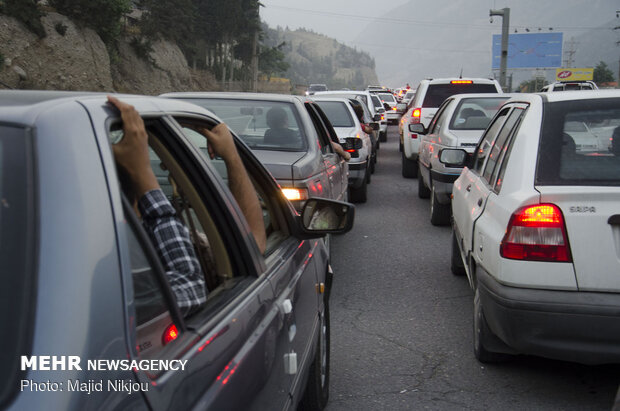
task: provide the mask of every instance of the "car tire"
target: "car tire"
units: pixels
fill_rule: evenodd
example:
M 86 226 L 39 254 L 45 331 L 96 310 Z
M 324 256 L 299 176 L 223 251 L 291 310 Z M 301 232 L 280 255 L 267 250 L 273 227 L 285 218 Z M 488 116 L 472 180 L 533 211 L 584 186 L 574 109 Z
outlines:
M 461 257 L 460 249 L 458 245 L 455 233 L 453 229 L 452 234 L 452 239 L 451 262 L 451 271 L 453 275 L 458 276 L 462 276 L 466 274 L 465 266 L 463 261 Z
M 402 152 L 403 150 L 403 146 L 402 142 L 399 142 L 399 152 Z
M 508 354 L 489 351 L 486 347 L 489 340 L 494 338 L 497 339 L 488 326 L 482 309 L 482 305 L 480 299 L 480 293 L 478 287 L 476 286 L 474 297 L 474 334 L 473 338 L 474 342 L 474 354 L 478 361 L 485 363 L 494 363 L 508 361 L 512 356 Z
M 450 224 L 450 218 L 451 208 L 450 204 L 442 204 L 438 202 L 437 197 L 435 190 L 435 185 L 432 185 L 430 195 L 430 220 L 432 225 L 439 226 L 444 226 Z
M 430 197 L 430 191 L 426 186 L 424 183 L 424 179 L 420 176 L 419 175 L 418 182 L 418 197 L 422 199 L 426 199 Z
M 324 301 L 324 311 L 321 316 L 318 340 L 314 358 L 312 362 L 305 391 L 298 408 L 299 411 L 317 411 L 324 410 L 327 405 L 329 397 L 329 382 L 330 360 L 330 328 L 329 309 L 328 300 Z
M 386 142 L 387 140 L 387 130 L 384 132 L 380 132 L 380 134 L 379 141 L 382 142 Z
M 362 184 L 359 188 L 349 187 L 349 200 L 354 203 L 365 203 L 367 200 L 367 183 L 368 178 L 366 176 Z
M 418 165 L 416 160 L 410 160 L 406 157 L 404 152 L 401 153 L 402 163 L 402 176 L 406 178 L 416 178 L 418 174 Z
M 371 158 L 370 161 L 370 172 L 372 175 L 375 171 L 376 167 L 376 151 Z

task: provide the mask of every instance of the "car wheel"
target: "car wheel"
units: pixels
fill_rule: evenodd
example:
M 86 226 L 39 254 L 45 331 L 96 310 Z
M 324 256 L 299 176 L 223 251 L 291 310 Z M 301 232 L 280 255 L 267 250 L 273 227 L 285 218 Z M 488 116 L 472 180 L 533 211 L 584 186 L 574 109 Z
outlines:
M 370 172 L 371 174 L 375 172 L 376 166 L 376 153 L 375 153 L 370 160 Z
M 458 276 L 462 276 L 466 274 L 465 266 L 461 257 L 460 249 L 459 248 L 454 230 L 452 232 L 452 241 L 451 264 L 451 271 L 453 275 Z
M 367 200 L 367 178 L 364 178 L 362 185 L 358 188 L 349 187 L 349 200 L 354 203 L 365 203 Z
M 417 177 L 418 173 L 418 166 L 417 161 L 411 160 L 410 160 L 406 157 L 404 152 L 403 151 L 401 155 L 402 161 L 402 176 L 406 178 L 413 178 Z
M 380 148 L 381 138 L 379 134 L 379 138 L 377 140 L 376 145 L 376 149 L 379 150 Z
M 387 140 L 387 131 L 383 132 L 380 132 L 380 136 L 379 141 L 382 142 L 386 142 Z
M 426 199 L 430 197 L 430 191 L 426 186 L 424 183 L 424 179 L 420 176 L 419 175 L 418 182 L 418 197 L 422 199 Z
M 475 357 L 482 363 L 493 363 L 506 361 L 512 357 L 508 354 L 500 353 L 489 351 L 485 346 L 491 338 L 497 338 L 489 328 L 483 313 L 480 298 L 480 293 L 478 287 L 476 286 L 474 298 L 474 350 Z
M 442 204 L 437 200 L 437 196 L 435 190 L 435 185 L 432 185 L 431 189 L 430 198 L 430 220 L 432 225 L 439 226 L 448 225 L 450 222 L 450 213 L 451 211 L 450 204 Z
M 324 307 L 324 311 L 321 316 L 318 340 L 315 356 L 312 362 L 305 391 L 299 405 L 298 410 L 303 411 L 317 411 L 325 409 L 329 398 L 329 383 L 330 361 L 330 329 L 329 308 L 328 301 L 325 300 Z
M 403 146 L 402 142 L 399 142 L 399 152 L 402 152 L 403 150 Z

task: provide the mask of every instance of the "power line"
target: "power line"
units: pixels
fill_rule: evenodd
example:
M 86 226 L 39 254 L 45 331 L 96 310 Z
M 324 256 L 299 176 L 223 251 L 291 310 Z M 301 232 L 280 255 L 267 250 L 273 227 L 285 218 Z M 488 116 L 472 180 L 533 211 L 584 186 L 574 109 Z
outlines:
M 495 30 L 495 27 L 491 25 L 480 25 L 465 23 L 448 23 L 421 21 L 417 20 L 370 16 L 366 16 L 353 14 L 331 12 L 320 10 L 313 10 L 270 4 L 266 4 L 265 7 L 277 9 L 297 13 L 309 14 L 321 16 L 345 17 L 365 21 L 375 21 L 418 26 L 422 25 L 426 26 L 451 27 L 462 27 L 470 29 L 475 29 L 488 31 Z M 605 27 L 567 26 L 559 26 L 551 27 L 545 25 L 550 30 L 609 30 Z M 531 28 L 533 25 L 511 25 L 511 29 L 523 30 Z

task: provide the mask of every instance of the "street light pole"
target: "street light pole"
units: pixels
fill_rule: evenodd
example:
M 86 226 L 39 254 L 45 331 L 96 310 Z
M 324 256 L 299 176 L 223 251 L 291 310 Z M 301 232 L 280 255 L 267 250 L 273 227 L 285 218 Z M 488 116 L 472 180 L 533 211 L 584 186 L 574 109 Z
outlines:
M 500 62 L 500 84 L 502 88 L 506 93 L 507 89 L 506 76 L 507 66 L 508 44 L 509 30 L 510 8 L 504 8 L 500 10 L 490 10 L 490 14 L 491 18 L 494 16 L 502 16 L 502 24 L 501 53 Z

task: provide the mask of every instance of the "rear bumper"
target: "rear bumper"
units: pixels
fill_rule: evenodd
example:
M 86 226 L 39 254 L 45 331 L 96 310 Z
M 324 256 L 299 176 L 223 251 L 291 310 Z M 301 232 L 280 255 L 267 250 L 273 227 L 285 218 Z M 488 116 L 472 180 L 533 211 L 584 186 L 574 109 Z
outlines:
M 366 177 L 367 161 L 363 161 L 359 162 L 349 162 L 348 167 L 349 165 L 349 170 L 348 185 L 357 188 L 361 187 Z
M 506 286 L 499 283 L 479 266 L 477 272 L 478 284 L 484 315 L 492 331 L 506 344 L 519 353 L 587 364 L 620 363 L 620 294 L 612 293 L 530 289 Z

